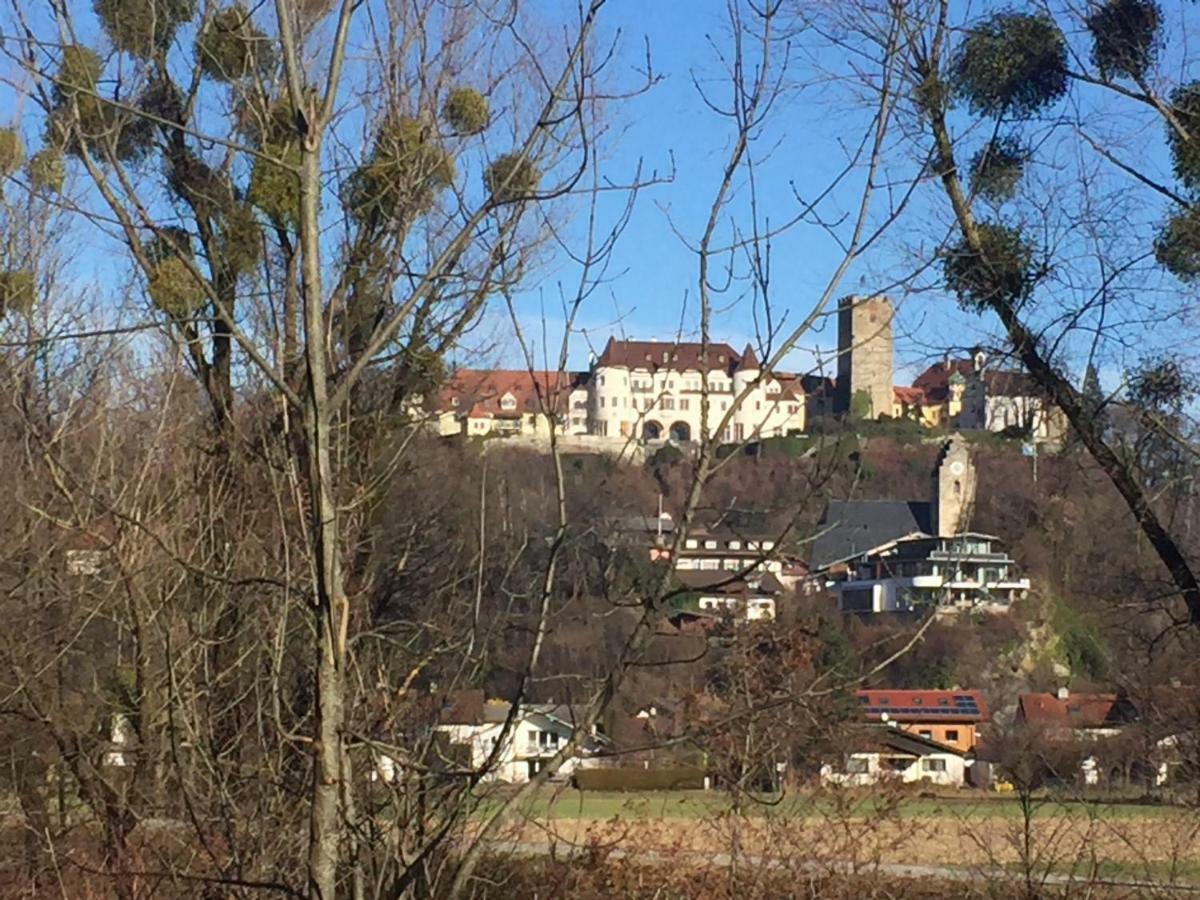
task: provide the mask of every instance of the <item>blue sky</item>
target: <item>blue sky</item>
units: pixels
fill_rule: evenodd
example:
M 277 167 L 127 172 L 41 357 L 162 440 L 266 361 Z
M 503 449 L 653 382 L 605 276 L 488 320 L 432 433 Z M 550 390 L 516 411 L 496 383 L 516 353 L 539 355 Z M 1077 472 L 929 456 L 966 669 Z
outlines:
M 700 233 L 731 139 L 730 125 L 706 109 L 690 79 L 720 76 L 709 37 L 724 49 L 728 44 L 723 2 L 623 4 L 608 8 L 625 32 L 626 62 L 639 63 L 644 34 L 663 80 L 656 89 L 612 113 L 624 130 L 618 150 L 604 163 L 612 178 L 632 170 L 639 157 L 648 168 L 666 171 L 674 161 L 675 181 L 646 191 L 615 254 L 612 269 L 621 273 L 593 297 L 579 319 L 597 345 L 612 332 L 645 338 L 666 338 L 696 330 L 696 258 L 672 231 L 673 226 L 693 239 Z M 1078 303 L 1100 280 L 1088 255 L 1101 245 L 1131 253 L 1147 251 L 1166 205 L 1158 197 L 1112 200 L 1104 193 L 1130 187 L 1130 180 L 1094 156 L 1081 155 L 1077 134 L 1058 117 L 1072 115 L 1112 141 L 1109 147 L 1165 183 L 1173 182 L 1158 120 L 1127 102 L 1117 102 L 1105 91 L 1077 88 L 1046 120 L 1022 124 L 1021 133 L 1038 153 L 1023 187 L 1024 199 L 1002 210 L 1005 218 L 1041 222 L 1042 202 L 1086 174 L 1106 209 L 1091 214 L 1101 222 L 1084 233 L 1072 221 L 1086 201 L 1066 202 L 1037 234 L 1064 261 L 1056 270 L 1036 313 L 1051 322 L 1057 303 Z M 760 199 L 776 223 L 796 210 L 792 187 L 810 196 L 825 185 L 846 159 L 845 143 L 857 140 L 867 119 L 865 110 L 848 103 L 844 84 L 814 84 L 819 67 L 845 73 L 845 59 L 822 48 L 814 35 L 798 37 L 791 74 L 796 86 L 778 107 L 753 151 L 764 161 L 759 171 Z M 1096 347 L 1103 382 L 1112 386 L 1150 345 L 1170 350 L 1195 340 L 1193 325 L 1147 308 L 1170 306 L 1184 288 L 1143 261 L 1120 287 L 1118 338 Z M 897 320 L 897 381 L 902 383 L 947 349 L 999 343 L 999 328 L 990 318 L 963 312 L 937 285 L 936 267 L 922 279 L 923 290 L 903 298 Z M 848 272 L 838 294 L 872 291 L 928 262 L 947 223 L 943 196 L 926 185 L 892 233 Z M 841 258 L 838 248 L 817 228 L 801 225 L 772 241 L 772 300 L 775 310 L 794 320 L 807 311 Z M 745 298 L 723 305 L 712 334 L 740 348 L 755 332 L 753 302 Z M 555 270 L 521 299 L 523 322 L 546 314 L 551 342 L 557 339 L 554 278 L 570 279 L 569 271 Z M 801 370 L 814 364 L 813 349 L 829 350 L 836 340 L 832 321 L 800 341 L 803 349 L 787 361 Z M 1066 348 L 1065 361 L 1079 375 L 1092 346 L 1086 317 Z M 857 199 L 855 180 L 825 210 L 846 213 Z M 572 340 L 572 364 L 586 365 L 589 341 Z M 912 175 L 910 160 L 897 156 L 889 172 Z M 1071 43 L 1086 58 L 1086 35 L 1071 34 Z M 1167 77 L 1177 83 L 1189 73 L 1163 65 Z M 979 125 L 968 139 L 979 145 L 988 136 Z M 1119 244 L 1137 233 L 1137 248 Z M 742 228 L 749 219 L 741 208 Z
M 603 10 L 600 43 L 616 38 L 618 51 L 607 75 L 613 88 L 637 83 L 648 45 L 660 82 L 649 92 L 609 107 L 600 148 L 604 177 L 626 182 L 641 163 L 643 173 L 675 171 L 672 181 L 645 189 L 612 256 L 608 279 L 583 305 L 571 343 L 570 363 L 578 368 L 613 334 L 642 338 L 694 337 L 698 324 L 696 305 L 697 259 L 684 243 L 698 239 L 733 136 L 730 124 L 705 107 L 693 77 L 719 101 L 729 94 L 717 56 L 730 46 L 723 0 L 640 3 L 612 0 Z M 1147 249 L 1165 205 L 1155 197 L 1116 195 L 1130 180 L 1083 152 L 1075 131 L 1056 117 L 1065 112 L 1084 122 L 1118 154 L 1166 184 L 1173 180 L 1155 115 L 1100 91 L 1077 89 L 1047 120 L 1023 124 L 1022 135 L 1038 152 L 1020 201 L 1002 210 L 1005 218 L 1035 222 L 1060 263 L 1036 313 L 1049 322 L 1056 311 L 1087 296 L 1099 279 L 1087 256 L 1096 247 L 1117 247 L 1127 255 Z M 794 37 L 786 89 L 751 149 L 756 162 L 760 222 L 777 225 L 797 213 L 798 199 L 814 197 L 842 167 L 869 121 L 869 111 L 850 96 L 847 56 L 812 31 Z M 1117 335 L 1098 347 L 1102 376 L 1110 385 L 1150 347 L 1170 351 L 1195 340 L 1195 322 L 1161 312 L 1176 311 L 1184 289 L 1142 262 L 1118 286 L 1121 302 Z M 898 381 L 902 383 L 946 350 L 997 342 L 998 329 L 991 319 L 965 313 L 937 285 L 935 266 L 922 279 L 917 293 L 893 292 L 900 303 L 896 328 Z M 872 292 L 928 263 L 948 224 L 944 199 L 928 184 L 917 192 L 902 219 L 846 275 L 837 294 Z M 784 331 L 810 310 L 842 256 L 825 230 L 799 223 L 771 240 L 771 312 Z M 562 255 L 550 258 L 515 300 L 520 323 L 542 357 L 556 354 L 562 328 L 559 290 L 571 291 L 577 273 Z M 740 346 L 762 334 L 763 310 L 737 281 L 715 300 L 713 338 Z M 455 360 L 464 363 L 522 364 L 507 313 L 498 303 Z M 124 287 L 123 255 L 106 252 L 109 239 L 94 231 L 73 236 L 78 279 Z M 803 337 L 785 366 L 806 371 L 836 343 L 830 320 Z M 839 220 L 853 211 L 862 179 L 859 169 L 821 207 L 826 220 Z M 744 175 L 738 177 L 739 199 L 720 226 L 722 238 L 749 224 Z M 899 182 L 913 174 L 913 148 L 897 141 L 885 174 Z M 1066 362 L 1078 373 L 1090 347 L 1086 318 L 1066 349 Z M 1169 86 L 1195 75 L 1165 54 L 1162 70 Z M 988 136 L 959 117 L 969 151 Z M 609 194 L 600 210 L 611 222 L 624 198 Z M 1088 205 L 1093 227 L 1083 232 L 1073 221 Z M 1059 199 L 1049 220 L 1040 214 L 1046 197 Z M 1086 174 L 1095 196 L 1078 193 L 1079 176 Z M 1086 56 L 1085 37 L 1072 33 L 1069 40 Z M 25 108 L 32 144 L 40 127 Z M 1169 15 L 1199 16 L 1185 3 Z M 21 80 L 10 59 L 3 74 Z M 579 234 L 579 213 L 567 233 Z M 571 16 L 551 3 L 553 15 Z

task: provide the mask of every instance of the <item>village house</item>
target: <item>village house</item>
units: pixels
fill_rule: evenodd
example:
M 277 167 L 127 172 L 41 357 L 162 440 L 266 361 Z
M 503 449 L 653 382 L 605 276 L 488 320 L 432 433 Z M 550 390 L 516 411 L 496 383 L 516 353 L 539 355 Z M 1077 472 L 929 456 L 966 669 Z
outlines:
M 707 618 L 716 622 L 727 618 L 737 622 L 774 621 L 777 613 L 777 599 L 785 590 L 777 578 L 769 572 L 740 576 L 730 572 L 698 570 L 676 570 L 676 576 L 683 591 L 673 599 L 671 617 L 673 621 L 685 618 Z
M 486 700 L 482 691 L 474 690 L 454 694 L 440 714 L 436 730 L 447 738 L 452 755 L 461 754 L 471 770 L 483 773 L 482 780 L 515 783 L 524 783 L 541 771 L 545 764 L 565 746 L 574 733 L 573 716 L 570 707 L 551 704 L 522 704 L 517 710 L 507 731 L 504 725 L 510 718 L 511 704 L 502 700 Z M 567 759 L 556 775 L 568 778 L 578 764 L 578 755 Z
M 960 787 L 966 785 L 971 758 L 968 752 L 906 730 L 887 724 L 858 729 L 846 738 L 846 750 L 838 764 L 824 764 L 820 770 L 820 779 L 825 784 L 856 787 L 871 786 L 884 782 L 919 783 L 949 787 Z
M 901 730 L 965 752 L 975 749 L 979 739 L 978 727 L 991 720 L 986 700 L 981 692 L 969 690 L 861 690 L 855 693 L 861 715 L 866 722 L 891 725 Z
M 842 612 L 865 613 L 905 612 L 931 608 L 950 613 L 962 609 L 1008 610 L 1012 603 L 1025 598 L 1032 585 L 1023 577 L 997 537 L 968 530 L 975 501 L 977 474 L 965 441 L 957 434 L 943 445 L 931 477 L 930 501 L 833 501 L 828 504 L 816 531 L 811 563 L 812 571 L 824 577 Z
M 794 588 L 809 575 L 807 565 L 792 554 L 784 553 L 778 542 L 778 532 L 757 528 L 741 528 L 725 522 L 719 525 L 694 527 L 685 537 L 675 556 L 674 568 L 679 571 L 693 571 L 737 573 L 756 587 L 758 579 L 770 573 L 785 590 Z M 614 541 L 638 548 L 645 547 L 651 562 L 671 562 L 676 523 L 669 513 L 661 512 L 656 516 L 634 516 L 610 523 Z
M 476 437 L 519 435 L 547 439 L 552 430 L 559 433 L 584 434 L 587 428 L 586 373 L 559 373 L 547 371 L 458 369 L 451 374 L 430 403 L 434 427 L 441 436 L 462 435 Z

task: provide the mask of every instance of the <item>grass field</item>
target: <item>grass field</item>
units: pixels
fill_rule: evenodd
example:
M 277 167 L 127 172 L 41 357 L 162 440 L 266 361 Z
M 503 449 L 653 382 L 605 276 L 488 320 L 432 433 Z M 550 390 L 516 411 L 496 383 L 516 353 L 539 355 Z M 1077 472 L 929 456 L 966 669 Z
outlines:
M 568 787 L 550 787 L 540 792 L 521 813 L 536 819 L 606 820 L 611 819 L 700 819 L 730 810 L 728 795 L 718 791 L 584 792 Z M 912 818 L 1019 818 L 1022 814 L 1018 802 L 1010 795 L 981 795 L 976 792 L 905 798 L 899 801 L 898 815 Z M 1048 798 L 1039 802 L 1037 815 L 1113 819 L 1174 818 L 1186 812 L 1177 807 L 1133 802 L 1083 801 Z M 827 816 L 833 808 L 832 801 L 808 795 L 785 795 L 780 798 L 762 798 L 742 803 L 745 814 L 807 818 Z M 865 794 L 859 797 L 846 799 L 851 814 L 870 818 L 879 811 L 884 802 Z
M 706 857 L 734 846 L 761 859 L 935 867 L 995 871 L 1032 862 L 1040 872 L 1080 877 L 1197 884 L 1200 878 L 1200 819 L 1192 809 L 1135 802 L 1076 801 L 1048 798 L 1039 801 L 1027 836 L 1020 805 L 1013 796 L 969 792 L 900 796 L 894 804 L 864 792 L 837 796 L 819 793 L 791 795 L 743 806 L 735 815 L 727 795 L 717 791 L 638 792 L 584 792 L 561 786 L 540 791 L 508 827 L 504 841 L 618 849 L 627 853 L 682 854 L 689 859 Z

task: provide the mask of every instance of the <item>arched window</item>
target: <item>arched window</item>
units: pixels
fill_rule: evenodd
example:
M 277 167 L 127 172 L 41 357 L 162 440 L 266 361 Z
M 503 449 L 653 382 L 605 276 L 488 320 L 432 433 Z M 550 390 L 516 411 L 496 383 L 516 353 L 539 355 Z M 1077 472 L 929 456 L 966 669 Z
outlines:
M 684 422 L 675 422 L 670 428 L 669 434 L 671 439 L 675 441 L 682 442 L 690 441 L 690 426 Z

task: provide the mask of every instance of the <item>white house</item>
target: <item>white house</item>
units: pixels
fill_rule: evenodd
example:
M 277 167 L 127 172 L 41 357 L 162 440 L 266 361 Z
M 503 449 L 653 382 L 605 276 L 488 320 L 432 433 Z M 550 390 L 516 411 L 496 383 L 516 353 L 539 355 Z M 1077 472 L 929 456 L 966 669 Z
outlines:
M 1016 563 L 1004 550 L 1000 540 L 993 536 L 968 532 L 946 537 L 915 535 L 893 541 L 847 564 L 847 579 L 832 584 L 841 612 L 901 612 L 927 608 L 948 610 L 974 608 L 1005 612 L 1014 602 L 1026 598 L 1031 585 L 1029 579 L 1018 573 Z
M 465 760 L 475 772 L 484 772 L 482 780 L 515 783 L 526 782 L 540 771 L 569 741 L 574 731 L 570 718 L 569 708 L 550 704 L 522 704 L 506 730 L 511 705 L 505 701 L 493 700 L 482 702 L 482 692 L 464 692 L 443 714 L 435 730 L 445 735 L 451 745 L 465 748 Z M 564 762 L 557 774 L 566 778 L 573 772 L 579 761 L 573 756 Z
M 888 781 L 907 783 L 925 782 L 933 785 L 959 787 L 965 785 L 970 761 L 968 752 L 885 724 L 864 729 L 856 734 L 839 763 L 822 765 L 820 772 L 821 781 L 825 784 L 847 786 L 869 786 Z

